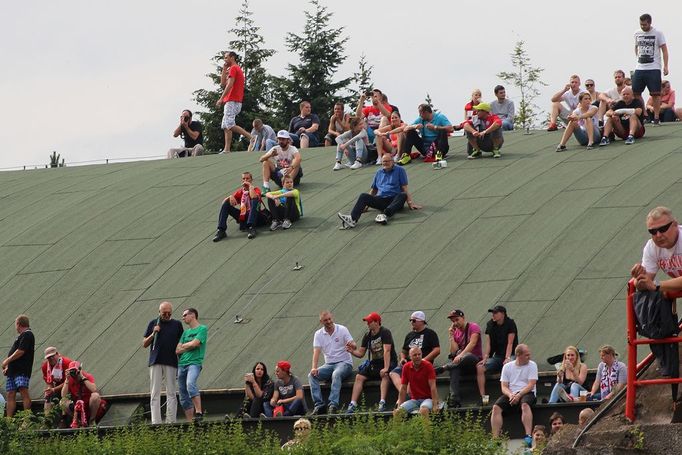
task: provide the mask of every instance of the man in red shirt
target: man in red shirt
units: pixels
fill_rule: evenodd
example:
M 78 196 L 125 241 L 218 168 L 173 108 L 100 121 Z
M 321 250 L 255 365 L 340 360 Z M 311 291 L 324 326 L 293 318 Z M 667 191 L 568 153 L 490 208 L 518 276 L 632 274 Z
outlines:
M 500 149 L 504 142 L 502 131 L 502 120 L 496 115 L 491 113 L 491 107 L 489 103 L 480 103 L 472 108 L 477 112 L 477 118 L 468 120 L 463 125 L 466 135 L 468 141 L 467 148 L 468 159 L 473 159 L 480 158 L 483 151 L 488 152 L 492 152 L 494 158 L 500 158 Z
M 53 399 L 57 398 L 58 401 L 61 397 L 61 393 L 65 378 L 67 369 L 72 360 L 60 354 L 56 347 L 49 347 L 45 349 L 45 360 L 41 366 L 43 377 L 46 384 L 44 391 L 44 409 L 46 413 L 50 411 L 53 405 Z
M 356 111 L 356 117 L 365 118 L 367 126 L 368 138 L 369 142 L 373 143 L 375 139 L 374 131 L 380 127 L 388 124 L 393 107 L 384 100 L 384 96 L 381 90 L 377 89 L 373 89 L 371 93 L 371 105 L 364 106 L 365 101 L 369 93 L 365 93 L 361 94 Z
M 227 237 L 227 220 L 228 216 L 232 216 L 238 223 L 241 231 L 247 230 L 247 237 L 252 240 L 256 235 L 256 227 L 267 224 L 267 219 L 259 212 L 259 206 L 261 199 L 261 192 L 260 188 L 252 183 L 253 178 L 251 172 L 244 172 L 241 177 L 242 179 L 242 185 L 231 195 L 224 199 L 219 215 L 218 227 L 213 242 L 217 242 Z
M 221 124 L 224 134 L 225 142 L 223 151 L 219 154 L 229 153 L 231 148 L 232 136 L 233 131 L 251 140 L 252 138 L 251 134 L 236 124 L 235 120 L 241 109 L 244 95 L 245 79 L 243 71 L 237 64 L 238 56 L 233 50 L 224 55 L 225 62 L 221 74 L 221 87 L 224 87 L 223 94 L 217 102 L 217 107 L 224 103 L 224 113 Z
M 427 417 L 431 411 L 438 412 L 439 408 L 438 397 L 436 386 L 436 376 L 434 368 L 430 362 L 422 359 L 422 352 L 420 347 L 414 347 L 409 350 L 410 361 L 404 364 L 402 371 L 401 382 L 401 388 L 399 393 L 398 406 L 393 413 L 395 417 L 405 412 L 410 413 L 418 408 L 422 416 Z M 409 385 L 411 400 L 406 400 L 408 387 Z
M 82 370 L 80 362 L 76 361 L 72 361 L 68 366 L 66 373 L 66 379 L 62 388 L 62 398 L 61 403 L 65 415 L 69 417 L 73 416 L 74 406 L 78 400 L 83 400 L 85 407 L 84 409 L 88 425 L 95 420 L 102 401 L 97 389 L 94 379 L 92 375 Z

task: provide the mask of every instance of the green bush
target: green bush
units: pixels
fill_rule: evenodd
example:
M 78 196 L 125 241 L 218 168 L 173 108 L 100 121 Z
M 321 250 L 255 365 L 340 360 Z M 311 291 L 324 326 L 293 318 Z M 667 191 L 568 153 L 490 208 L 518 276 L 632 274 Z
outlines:
M 239 422 L 215 423 L 184 428 L 173 426 L 152 427 L 144 425 L 126 427 L 100 437 L 95 430 L 84 431 L 74 435 L 48 435 L 35 431 L 28 431 L 25 420 L 15 419 L 0 419 L 0 453 L 9 455 L 20 454 L 50 455 L 64 453 L 79 455 L 143 454 L 148 455 L 225 454 L 282 454 L 279 440 L 274 432 L 260 427 L 247 433 Z M 288 453 L 324 455 L 349 454 L 369 455 L 380 454 L 416 454 L 495 455 L 505 453 L 504 443 L 492 440 L 479 421 L 469 418 L 459 419 L 454 416 L 439 416 L 427 421 L 418 417 L 402 421 L 388 420 L 370 415 L 365 415 L 345 420 L 337 420 L 333 427 L 320 422 L 313 422 L 313 431 L 305 442 L 290 449 Z

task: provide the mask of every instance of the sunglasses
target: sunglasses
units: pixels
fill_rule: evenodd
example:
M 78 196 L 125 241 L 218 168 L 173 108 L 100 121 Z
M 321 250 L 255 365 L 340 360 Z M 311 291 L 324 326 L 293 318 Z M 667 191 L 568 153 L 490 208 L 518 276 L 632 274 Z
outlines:
M 647 230 L 653 236 L 657 234 L 658 233 L 665 233 L 670 228 L 674 221 L 672 221 L 667 224 L 657 228 L 653 228 Z
M 410 322 L 413 323 L 419 321 L 418 319 L 410 319 Z
M 586 87 L 591 87 L 595 85 L 596 84 L 585 84 Z

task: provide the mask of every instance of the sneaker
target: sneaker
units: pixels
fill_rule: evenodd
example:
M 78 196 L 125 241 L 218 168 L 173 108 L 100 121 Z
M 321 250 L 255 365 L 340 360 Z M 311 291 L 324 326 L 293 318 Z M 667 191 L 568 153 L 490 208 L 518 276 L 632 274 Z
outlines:
M 193 419 L 194 422 L 197 423 L 202 422 L 203 420 L 203 413 L 195 412 Z
M 249 227 L 248 230 L 247 238 L 250 239 L 252 239 L 256 237 L 256 231 L 254 227 Z
M 342 229 L 347 229 L 354 228 L 356 225 L 356 221 L 353 220 L 350 215 L 339 213 L 336 215 L 341 219 L 342 223 Z
M 660 126 L 660 119 L 654 119 L 652 123 L 652 126 Z
M 327 409 L 327 414 L 337 414 L 338 412 L 338 407 L 332 404 L 330 404 Z
M 610 144 L 609 138 L 607 137 L 603 137 L 600 142 L 599 145 L 601 147 L 606 146 Z
M 501 154 L 500 155 L 500 150 L 496 148 L 494 148 L 493 151 L 493 158 L 500 158 Z
M 400 166 L 406 165 L 410 163 L 412 159 L 409 154 L 405 153 L 403 153 L 400 158 L 397 162 L 397 164 L 402 165 Z
M 271 191 L 270 187 L 268 186 L 263 185 L 261 189 L 261 192 L 263 196 L 267 193 Z
M 379 412 L 386 412 L 386 402 L 383 400 L 381 400 L 378 405 L 377 410 Z
M 635 143 L 635 140 L 633 136 L 631 135 L 630 135 L 626 138 L 625 143 L 625 145 L 631 145 Z
M 594 148 L 594 144 L 592 143 L 588 143 L 586 147 L 587 150 L 592 150 Z
M 375 219 L 375 222 L 381 224 L 386 225 L 387 223 L 388 218 L 386 214 L 381 213 L 377 215 Z
M 264 413 L 260 413 L 259 418 L 263 419 L 264 418 L 268 418 L 266 414 Z
M 360 161 L 356 160 L 353 165 L 350 166 L 350 169 L 357 170 L 355 169 L 359 169 L 363 167 L 363 165 Z
M 432 163 L 436 162 L 436 160 L 432 153 L 428 153 L 425 157 L 423 161 L 425 163 Z
M 473 150 L 472 153 L 466 158 L 473 160 L 481 157 L 481 151 L 479 150 Z
M 556 123 L 550 123 L 547 129 L 548 132 L 555 131 L 559 130 Z
M 319 415 L 323 414 L 324 411 L 326 406 L 324 405 L 318 405 L 314 407 L 315 408 L 311 411 L 310 415 L 316 416 L 314 415 Z
M 375 165 L 380 165 L 382 164 L 381 159 L 381 157 L 378 157 L 375 163 Z
M 437 150 L 436 157 L 436 161 L 440 161 L 443 160 L 443 156 L 442 152 L 438 151 Z
M 416 159 L 420 157 L 421 155 L 421 153 L 417 151 L 414 151 L 410 153 L 410 158 L 412 159 Z
M 352 403 L 351 402 L 348 406 L 347 411 L 346 409 L 346 414 L 354 414 L 356 410 L 357 407 L 356 404 Z
M 217 230 L 215 235 L 212 241 L 214 242 L 218 242 L 227 237 L 226 231 L 224 230 L 219 230 L 221 229 Z
M 292 224 L 292 222 L 288 219 L 284 219 L 281 226 L 283 227 L 281 228 L 285 230 L 291 228 Z
M 341 170 L 345 168 L 344 167 L 341 162 L 337 161 L 334 166 L 333 169 L 333 171 Z
M 574 401 L 574 397 L 567 393 L 565 389 L 561 388 L 559 388 L 558 392 L 559 398 L 563 401 L 567 403 L 572 402 Z
M 531 435 L 526 435 L 523 439 L 524 443 L 526 444 L 527 448 L 531 448 L 533 440 Z
M 283 224 L 278 221 L 274 220 L 271 224 L 270 230 L 273 231 L 275 231 L 281 228 Z
M 555 151 L 558 152 L 562 152 L 566 150 L 568 148 L 564 145 L 561 145 L 561 144 L 557 146 Z

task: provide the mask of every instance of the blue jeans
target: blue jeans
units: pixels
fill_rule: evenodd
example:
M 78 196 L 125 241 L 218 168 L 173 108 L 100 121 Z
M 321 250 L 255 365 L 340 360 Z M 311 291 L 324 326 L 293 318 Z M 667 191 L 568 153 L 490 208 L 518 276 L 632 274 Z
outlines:
M 580 395 L 581 391 L 587 390 L 579 384 L 575 382 L 572 382 L 568 385 L 561 383 L 556 383 L 553 388 L 550 395 L 548 403 L 557 403 L 561 401 L 558 394 L 560 389 L 564 389 L 568 394 L 577 399 Z
M 502 119 L 502 129 L 505 131 L 512 131 L 514 128 L 514 123 L 512 120 L 508 119 L 504 119 L 503 121 Z
M 318 369 L 318 376 L 308 375 L 311 394 L 315 406 L 320 406 L 324 404 L 320 387 L 320 380 L 329 381 L 331 378 L 331 388 L 329 396 L 329 404 L 338 408 L 340 392 L 343 381 L 350 377 L 352 370 L 352 365 L 344 362 L 336 362 L 338 363 L 328 364 L 326 363 Z
M 201 365 L 190 365 L 186 366 L 178 366 L 178 379 L 180 402 L 181 405 L 184 410 L 192 409 L 193 407 L 192 398 L 200 394 L 197 384 L 197 380 L 201 371 L 202 367 Z
M 284 409 L 284 416 L 300 415 L 304 415 L 306 413 L 306 409 L 304 401 L 300 399 L 296 399 L 289 403 L 283 405 Z M 268 400 L 263 402 L 264 414 L 268 417 L 273 417 L 273 407 Z

